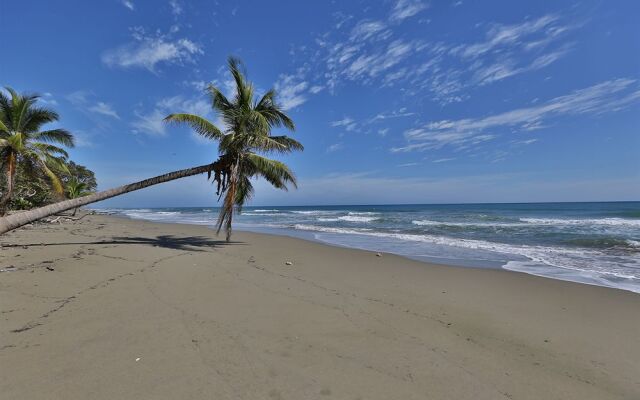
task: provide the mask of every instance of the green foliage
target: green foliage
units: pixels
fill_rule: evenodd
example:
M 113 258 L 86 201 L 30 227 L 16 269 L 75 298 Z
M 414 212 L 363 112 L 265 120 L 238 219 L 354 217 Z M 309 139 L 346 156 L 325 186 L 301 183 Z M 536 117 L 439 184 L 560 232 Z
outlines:
M 94 172 L 90 170 L 84 166 L 77 164 L 73 161 L 69 161 L 66 165 L 68 173 L 61 175 L 61 181 L 63 182 L 64 186 L 68 188 L 70 182 L 75 180 L 79 183 L 83 184 L 83 190 L 90 192 L 95 192 L 97 189 L 97 181 Z
M 73 136 L 64 129 L 41 130 L 43 126 L 58 120 L 58 114 L 52 110 L 37 106 L 39 96 L 31 94 L 19 94 L 11 88 L 7 88 L 8 96 L 0 90 L 0 169 L 2 173 L 0 180 L 0 213 L 7 209 L 28 209 L 45 205 L 62 199 L 65 194 L 74 196 L 82 195 L 96 190 L 97 185 L 94 173 L 85 167 L 68 160 L 68 153 L 60 146 L 73 147 Z
M 36 171 L 24 171 L 29 167 L 22 163 L 18 165 L 15 182 L 15 185 L 12 197 L 8 204 L 8 209 L 17 210 L 23 210 L 43 206 L 55 200 L 55 196 L 52 193 L 50 184 L 46 181 L 46 177 L 40 172 Z M 0 190 L 4 193 L 6 186 L 6 178 L 3 176 L 0 180 Z
M 92 193 L 91 191 L 87 190 L 87 184 L 80 181 L 75 177 L 69 179 L 66 185 L 66 193 L 68 199 L 72 199 L 88 195 Z
M 218 87 L 210 85 L 208 89 L 214 109 L 220 116 L 225 126 L 219 128 L 203 117 L 189 114 L 172 114 L 166 117 L 164 121 L 187 124 L 200 135 L 219 142 L 219 158 L 216 162 L 214 179 L 218 185 L 218 194 L 225 197 L 218 221 L 218 233 L 225 226 L 228 240 L 230 239 L 231 225 L 234 209 L 241 212 L 243 206 L 254 194 L 251 178 L 262 177 L 278 189 L 287 190 L 288 185 L 296 187 L 296 180 L 294 174 L 284 163 L 267 158 L 258 154 L 278 153 L 283 154 L 303 150 L 302 144 L 295 140 L 286 136 L 271 136 L 271 129 L 281 127 L 293 131 L 296 127 L 291 119 L 276 101 L 276 91 L 270 90 L 258 100 L 254 96 L 255 92 L 253 84 L 246 80 L 240 60 L 230 57 L 227 64 L 235 82 L 235 95 L 229 100 Z
M 0 164 L 5 176 L 3 191 L 0 201 L 0 213 L 4 213 L 8 204 L 14 195 L 17 187 L 17 174 L 19 170 L 25 179 L 39 179 L 42 172 L 52 189 L 60 197 L 64 194 L 64 189 L 59 177 L 60 172 L 67 172 L 66 161 L 69 154 L 60 146 L 73 147 L 74 143 L 72 135 L 64 129 L 41 130 L 42 126 L 59 120 L 58 114 L 50 109 L 39 107 L 36 103 L 40 96 L 32 94 L 19 94 L 11 88 L 6 88 L 10 97 L 0 90 Z M 17 203 L 20 207 L 25 206 L 28 201 L 23 198 Z M 30 182 L 25 182 L 28 187 Z

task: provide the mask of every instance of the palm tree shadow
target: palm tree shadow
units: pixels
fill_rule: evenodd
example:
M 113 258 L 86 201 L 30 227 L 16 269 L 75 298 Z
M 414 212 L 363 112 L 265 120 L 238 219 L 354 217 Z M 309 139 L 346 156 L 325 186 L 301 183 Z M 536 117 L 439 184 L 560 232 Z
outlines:
M 114 237 L 113 240 L 106 242 L 108 244 L 135 244 L 146 245 L 177 250 L 204 251 L 206 250 L 202 248 L 210 249 L 223 246 L 235 244 L 240 244 L 240 242 L 227 242 L 223 240 L 215 240 L 201 236 L 193 236 L 179 237 L 171 235 L 161 235 L 156 237 Z
M 227 242 L 223 240 L 215 240 L 202 236 L 186 236 L 161 235 L 154 237 L 114 237 L 110 240 L 106 240 L 89 242 L 73 242 L 26 244 L 6 244 L 2 247 L 19 247 L 42 246 L 83 245 L 145 245 L 176 250 L 197 251 L 204 251 L 223 246 L 243 244 L 242 242 Z

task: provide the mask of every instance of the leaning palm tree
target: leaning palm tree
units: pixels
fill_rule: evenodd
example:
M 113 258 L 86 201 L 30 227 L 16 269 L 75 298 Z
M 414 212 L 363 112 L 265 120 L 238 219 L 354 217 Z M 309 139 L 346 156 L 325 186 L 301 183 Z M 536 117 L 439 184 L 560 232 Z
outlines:
M 41 130 L 42 126 L 58 120 L 58 114 L 51 110 L 36 105 L 39 95 L 19 94 L 11 88 L 7 87 L 11 99 L 0 91 L 0 161 L 5 177 L 5 189 L 0 199 L 0 216 L 5 214 L 7 205 L 11 200 L 14 190 L 18 163 L 25 167 L 22 171 L 33 172 L 39 169 L 46 174 L 55 193 L 61 196 L 65 193 L 57 172 L 65 170 L 64 163 L 67 157 L 67 152 L 56 144 L 73 147 L 73 136 L 64 129 Z
M 204 137 L 218 141 L 220 170 L 215 173 L 214 180 L 217 184 L 217 194 L 220 198 L 224 197 L 217 223 L 217 234 L 225 227 L 227 241 L 231 235 L 234 210 L 241 214 L 243 205 L 252 197 L 254 189 L 250 179 L 261 176 L 276 188 L 286 190 L 288 183 L 297 188 L 296 180 L 292 172 L 284 163 L 264 157 L 257 153 L 289 153 L 296 150 L 303 150 L 303 146 L 298 141 L 286 136 L 272 136 L 271 132 L 273 127 L 283 127 L 292 131 L 296 128 L 293 122 L 275 101 L 275 90 L 270 90 L 259 99 L 254 98 L 255 90 L 253 85 L 247 81 L 240 68 L 241 64 L 236 58 L 230 58 L 228 62 L 230 71 L 235 83 L 236 94 L 229 100 L 219 89 L 211 84 L 208 89 L 214 109 L 218 112 L 225 126 L 219 128 L 203 117 L 191 114 L 172 114 L 166 117 L 165 121 L 187 124 Z
M 236 92 L 233 98 L 229 99 L 217 88 L 212 85 L 208 88 L 214 110 L 219 111 L 225 127 L 218 127 L 203 117 L 189 114 L 172 114 L 167 117 L 166 121 L 187 124 L 203 137 L 219 141 L 219 159 L 213 163 L 170 173 L 86 196 L 68 200 L 13 215 L 0 219 L 0 234 L 48 216 L 161 183 L 206 172 L 216 183 L 219 200 L 224 196 L 218 222 L 218 232 L 225 226 L 227 241 L 231 236 L 231 225 L 234 211 L 241 212 L 243 206 L 253 193 L 252 178 L 263 177 L 275 187 L 286 190 L 288 183 L 296 188 L 296 181 L 292 171 L 284 164 L 257 154 L 284 153 L 304 149 L 300 143 L 286 136 L 271 136 L 272 127 L 283 127 L 294 131 L 294 125 L 292 121 L 277 104 L 275 90 L 270 90 L 258 100 L 254 98 L 254 86 L 246 80 L 241 70 L 241 64 L 237 59 L 229 58 L 229 67 L 236 84 Z

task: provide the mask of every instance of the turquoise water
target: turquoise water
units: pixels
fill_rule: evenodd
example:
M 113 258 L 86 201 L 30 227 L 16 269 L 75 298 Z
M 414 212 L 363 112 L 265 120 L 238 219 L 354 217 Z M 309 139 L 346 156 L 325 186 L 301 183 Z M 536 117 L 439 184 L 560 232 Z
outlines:
M 550 203 L 516 204 L 339 206 L 271 207 L 247 207 L 235 222 L 235 229 L 290 235 L 342 246 L 394 253 L 416 259 L 434 262 L 472 267 L 501 268 L 553 278 L 624 289 L 640 293 L 640 202 L 615 202 L 611 203 Z M 217 215 L 217 208 L 116 209 L 105 210 L 136 218 L 165 222 L 214 225 Z

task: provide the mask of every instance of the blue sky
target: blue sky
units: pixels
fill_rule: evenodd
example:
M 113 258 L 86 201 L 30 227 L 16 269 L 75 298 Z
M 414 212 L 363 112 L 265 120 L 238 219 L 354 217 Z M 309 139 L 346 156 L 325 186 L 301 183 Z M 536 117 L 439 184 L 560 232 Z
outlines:
M 0 66 L 0 83 L 21 91 L 40 92 L 44 102 L 61 113 L 60 125 L 76 134 L 78 146 L 71 151 L 72 158 L 95 171 L 102 189 L 170 171 L 214 161 L 217 146 L 194 136 L 187 128 L 164 125 L 160 120 L 170 112 L 193 112 L 216 120 L 202 88 L 210 81 L 228 91 L 229 77 L 224 70 L 227 56 L 236 55 L 245 62 L 250 78 L 262 92 L 273 86 L 298 127 L 293 135 L 306 146 L 305 152 L 284 158 L 298 174 L 300 190 L 283 193 L 257 181 L 256 205 L 640 200 L 640 3 L 636 1 L 421 1 L 415 0 L 306 2 L 139 0 L 70 1 L 0 1 L 0 29 L 4 53 Z M 203 176 L 174 182 L 107 201 L 102 206 L 203 206 L 215 203 L 213 189 Z

